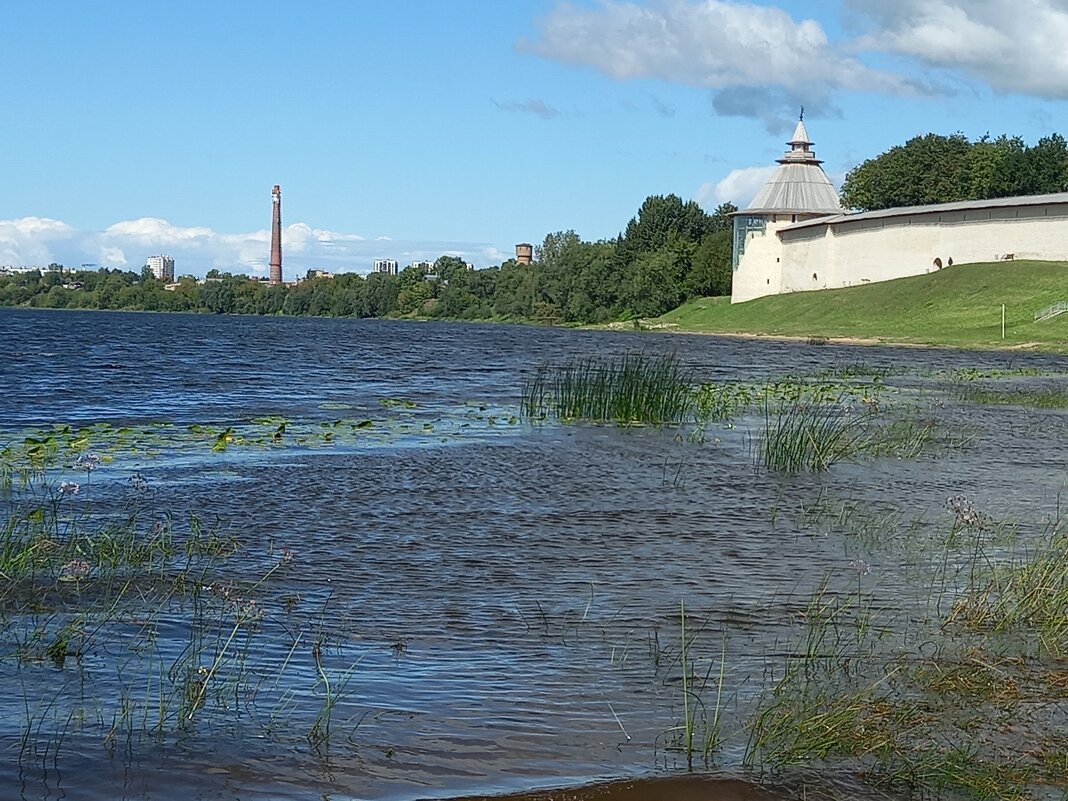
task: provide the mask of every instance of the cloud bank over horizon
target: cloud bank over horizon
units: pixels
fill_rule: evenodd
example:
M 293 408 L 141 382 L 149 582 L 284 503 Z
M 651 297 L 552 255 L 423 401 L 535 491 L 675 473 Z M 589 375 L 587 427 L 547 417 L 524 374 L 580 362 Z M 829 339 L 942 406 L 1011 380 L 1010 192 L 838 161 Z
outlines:
M 620 0 L 602 0 L 592 7 L 560 2 L 538 23 L 538 37 L 518 41 L 516 49 L 569 65 L 585 66 L 620 81 L 654 80 L 709 89 L 715 114 L 759 119 L 772 134 L 787 131 L 802 104 L 815 116 L 837 116 L 841 113 L 831 97 L 842 92 L 902 96 L 939 96 L 955 94 L 976 81 L 995 93 L 1012 93 L 1044 99 L 1068 99 L 1068 63 L 1062 43 L 1068 38 L 1068 3 L 1057 0 L 844 0 L 841 11 L 844 34 L 835 39 L 816 19 L 796 19 L 781 7 L 731 0 L 664 0 L 646 5 Z
M 210 269 L 255 275 L 267 275 L 271 232 L 267 229 L 237 234 L 219 233 L 208 227 L 180 227 L 162 219 L 149 217 L 117 222 L 102 231 L 81 231 L 59 220 L 41 217 L 0 220 L 0 266 L 31 267 L 58 263 L 75 268 L 87 265 L 138 271 L 148 257 L 162 253 L 174 257 L 176 274 L 204 275 Z M 413 261 L 433 260 L 443 255 L 459 256 L 481 268 L 499 264 L 511 255 L 488 243 L 394 240 L 388 237 L 366 238 L 360 235 L 323 230 L 298 221 L 283 228 L 283 266 L 287 276 L 302 274 L 310 268 L 342 272 L 369 273 L 375 259 L 395 258 L 402 267 Z

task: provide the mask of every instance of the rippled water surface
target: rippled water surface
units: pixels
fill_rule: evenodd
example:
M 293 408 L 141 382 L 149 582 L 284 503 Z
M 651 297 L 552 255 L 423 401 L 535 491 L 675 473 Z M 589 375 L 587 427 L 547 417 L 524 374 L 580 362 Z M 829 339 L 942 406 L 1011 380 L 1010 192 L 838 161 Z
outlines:
M 1024 382 L 1056 382 L 1068 369 L 1064 357 L 847 346 L 468 324 L 0 310 L 0 439 L 16 441 L 38 426 L 101 424 L 155 432 L 116 448 L 76 499 L 88 516 L 123 507 L 135 472 L 150 484 L 138 503 L 178 521 L 193 512 L 237 538 L 242 548 L 211 577 L 215 604 L 223 581 L 259 601 L 255 623 L 231 628 L 222 618 L 203 659 L 249 642 L 245 656 L 209 678 L 222 687 L 186 726 L 157 707 L 191 641 L 179 599 L 157 602 L 150 615 L 110 620 L 96 647 L 61 663 L 17 659 L 18 643 L 5 642 L 0 667 L 0 784 L 5 798 L 359 798 L 414 799 L 520 792 L 611 779 L 681 775 L 687 762 L 676 746 L 683 711 L 676 664 L 681 606 L 706 636 L 698 642 L 710 660 L 725 652 L 724 729 L 741 733 L 769 663 L 791 647 L 790 628 L 819 583 L 862 557 L 873 567 L 866 579 L 884 605 L 900 604 L 901 561 L 829 526 L 808 526 L 800 510 L 832 497 L 937 520 L 949 495 L 963 493 L 1000 515 L 1035 521 L 1054 511 L 1065 480 L 1064 411 L 960 405 L 946 387 L 960 368 L 1018 370 Z M 523 422 L 518 405 L 522 383 L 541 363 L 636 352 L 677 354 L 700 380 L 761 381 L 860 363 L 884 370 L 891 398 L 919 406 L 968 445 L 910 460 L 887 458 L 840 464 L 827 473 L 781 477 L 757 468 L 752 451 L 763 421 L 749 417 L 709 428 L 703 441 L 656 429 Z M 615 785 L 605 797 L 784 798 L 740 783 L 683 784 L 671 786 Z M 740 778 L 745 734 L 728 739 L 716 763 L 729 777 Z M 48 610 L 21 629 L 27 637 L 57 620 Z M 310 736 L 326 709 L 331 729 L 325 742 Z M 216 435 L 230 429 L 236 443 L 213 451 Z M 42 608 L 63 610 L 78 599 L 43 600 Z M 71 468 L 54 479 L 85 478 Z

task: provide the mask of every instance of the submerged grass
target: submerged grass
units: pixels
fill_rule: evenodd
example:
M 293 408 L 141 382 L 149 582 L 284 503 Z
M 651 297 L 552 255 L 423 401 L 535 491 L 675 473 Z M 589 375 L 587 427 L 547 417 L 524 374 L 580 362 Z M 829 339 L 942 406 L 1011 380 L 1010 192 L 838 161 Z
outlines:
M 73 468 L 84 471 L 81 482 L 52 480 L 50 471 L 58 462 L 61 475 L 70 476 L 72 467 L 61 450 L 31 442 L 16 461 L 8 450 L 3 473 L 11 479 L 0 488 L 6 515 L 0 519 L 0 674 L 22 689 L 2 702 L 6 715 L 24 715 L 19 751 L 19 763 L 57 763 L 63 744 L 72 734 L 95 736 L 109 755 L 122 746 L 130 759 L 143 741 L 221 727 L 233 732 L 250 726 L 258 736 L 272 724 L 278 737 L 295 730 L 295 721 L 307 721 L 307 742 L 317 751 L 325 750 L 340 728 L 333 719 L 338 704 L 349 694 L 357 659 L 328 678 L 320 656 L 328 635 L 321 619 L 313 658 L 297 650 L 310 623 L 294 612 L 294 605 L 272 594 L 271 576 L 291 569 L 294 553 L 269 543 L 267 556 L 253 557 L 260 569 L 233 566 L 230 559 L 243 548 L 219 523 L 205 524 L 195 513 L 179 519 L 154 509 L 152 488 L 144 477 L 135 473 L 122 488 L 110 477 L 110 492 L 94 498 L 104 461 L 91 453 L 78 456 Z M 261 710 L 273 702 L 291 721 L 262 724 Z M 317 712 L 300 707 L 293 698 L 313 699 L 323 682 L 325 700 Z M 280 635 L 293 638 L 284 660 L 266 639 Z M 116 669 L 100 672 L 101 659 Z
M 1001 542 L 1005 526 L 976 511 L 964 496 L 955 496 L 946 504 L 954 516 L 951 526 L 934 534 L 925 553 L 915 547 L 914 557 L 931 571 L 916 584 L 917 599 L 927 598 L 927 613 L 906 615 L 882 606 L 869 582 L 870 565 L 855 559 L 844 582 L 829 576 L 812 596 L 793 645 L 789 647 L 750 724 L 746 763 L 775 771 L 833 765 L 855 770 L 869 782 L 920 797 L 942 796 L 988 799 L 1032 799 L 1061 797 L 1068 786 L 1068 763 L 1063 758 L 1064 707 L 1068 700 L 1068 556 L 1064 523 L 1052 525 L 1023 545 Z
M 692 649 L 707 624 L 698 625 L 695 630 L 686 612 L 685 601 L 679 600 L 679 646 L 676 656 L 668 650 L 661 651 L 657 646 L 655 662 L 666 662 L 667 674 L 664 681 L 674 681 L 674 669 L 678 667 L 682 709 L 682 722 L 665 733 L 673 735 L 668 748 L 684 754 L 688 770 L 692 770 L 698 758 L 708 767 L 714 763 L 716 755 L 726 740 L 722 725 L 725 701 L 723 695 L 726 676 L 727 641 L 725 633 L 718 660 L 710 659 L 704 669 Z
M 828 470 L 837 462 L 864 457 L 872 458 L 883 457 L 914 459 L 927 452 L 963 447 L 967 442 L 967 435 L 954 436 L 937 420 L 908 415 L 884 419 L 877 401 L 863 396 L 858 403 L 855 397 L 844 394 L 829 401 L 825 398 L 814 402 L 807 397 L 764 398 L 764 436 L 758 443 L 758 459 L 767 470 L 790 473 L 806 470 L 816 472 Z
M 1068 391 L 1054 388 L 1033 388 L 999 389 L 970 385 L 961 386 L 959 393 L 961 400 L 978 405 L 1019 406 L 1046 409 L 1061 409 L 1068 408 Z
M 974 577 L 964 592 L 958 594 L 946 623 L 964 625 L 977 630 L 995 633 L 1020 632 L 1036 637 L 1039 650 L 1060 658 L 1068 658 L 1068 526 L 1062 529 L 1054 528 L 1037 544 L 1021 553 L 998 559 L 979 551 L 982 561 L 977 567 Z
M 792 377 L 767 383 L 737 382 L 709 382 L 693 385 L 693 371 L 682 366 L 676 357 L 631 354 L 618 359 L 584 359 L 556 367 L 544 365 L 522 386 L 521 414 L 528 421 L 552 420 L 687 427 L 689 440 L 704 441 L 708 428 L 715 423 L 732 429 L 736 418 L 744 417 L 764 424 L 756 442 L 756 461 L 766 469 L 780 472 L 825 471 L 839 461 L 860 457 L 914 458 L 937 447 L 956 447 L 964 444 L 964 436 L 953 442 L 938 419 L 921 417 L 909 406 L 891 411 L 882 398 L 887 391 L 883 381 L 891 370 L 862 364 L 846 365 L 811 379 Z

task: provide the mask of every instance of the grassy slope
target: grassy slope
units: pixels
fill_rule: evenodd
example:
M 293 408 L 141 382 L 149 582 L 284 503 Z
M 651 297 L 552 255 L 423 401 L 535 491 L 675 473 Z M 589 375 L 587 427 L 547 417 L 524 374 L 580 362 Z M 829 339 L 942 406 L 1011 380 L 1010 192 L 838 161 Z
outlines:
M 1033 313 L 1058 301 L 1068 301 L 1068 263 L 1016 261 L 955 266 L 926 275 L 842 289 L 776 295 L 731 306 L 727 298 L 708 298 L 692 301 L 658 319 L 658 323 L 674 324 L 687 331 L 814 337 L 845 337 L 907 343 L 918 343 L 973 347 L 1012 347 L 1033 343 L 1043 349 L 1068 350 L 1068 313 L 1036 324 Z M 1006 339 L 1001 340 L 1001 304 L 1006 304 Z

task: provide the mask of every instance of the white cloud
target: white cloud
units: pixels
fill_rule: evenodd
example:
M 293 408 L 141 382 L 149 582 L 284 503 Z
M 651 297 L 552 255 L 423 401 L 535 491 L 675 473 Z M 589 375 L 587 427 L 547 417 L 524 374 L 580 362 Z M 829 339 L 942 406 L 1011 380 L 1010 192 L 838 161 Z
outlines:
M 170 246 L 181 243 L 209 239 L 214 233 L 211 229 L 202 227 L 182 228 L 171 224 L 165 220 L 147 217 L 135 220 L 115 223 L 103 232 L 104 237 L 122 238 L 131 241 L 155 247 L 160 246 Z
M 102 246 L 97 250 L 98 256 L 94 263 L 108 265 L 127 265 L 127 260 L 125 253 L 122 249 L 117 247 Z
M 972 78 L 978 78 L 998 90 L 1058 99 L 1068 98 L 1068 3 L 1060 0 L 866 0 L 848 0 L 849 7 L 862 14 L 872 31 L 857 42 L 857 47 L 909 56 L 925 66 L 940 68 Z
M 45 266 L 52 262 L 50 244 L 73 238 L 77 233 L 71 227 L 57 220 L 37 217 L 27 217 L 14 220 L 0 220 L 0 265 L 15 265 L 27 263 Z
M 26 217 L 18 220 L 0 222 L 0 226 L 10 226 L 12 230 L 16 231 L 23 235 L 33 236 L 44 241 L 67 238 L 75 234 L 74 229 L 60 221 L 48 218 L 32 217 Z
M 62 222 L 45 218 L 28 217 L 0 222 L 0 266 L 42 266 L 56 262 L 76 267 L 87 263 L 138 270 L 148 256 L 163 253 L 175 257 L 176 273 L 202 275 L 213 267 L 225 271 L 267 274 L 270 234 L 268 230 L 231 234 L 220 233 L 206 227 L 182 227 L 154 217 L 118 222 L 99 232 L 80 231 Z M 370 241 L 360 235 L 319 229 L 299 221 L 283 229 L 283 265 L 287 275 L 301 274 L 309 268 L 368 272 L 375 258 L 433 260 L 445 253 L 455 254 L 482 267 L 500 263 L 506 256 L 496 257 L 502 252 L 484 243 L 397 241 L 385 236 Z
M 751 167 L 732 170 L 728 175 L 718 182 L 706 182 L 694 193 L 694 200 L 706 210 L 714 211 L 720 204 L 729 202 L 741 209 L 745 209 L 760 190 L 765 185 L 777 168 L 774 164 L 773 166 Z
M 771 131 L 785 130 L 803 103 L 814 116 L 838 114 L 830 99 L 844 91 L 880 94 L 949 94 L 964 85 L 987 85 L 995 90 L 1052 99 L 1068 98 L 1068 0 L 839 0 L 821 5 L 820 14 L 841 12 L 847 34 L 833 39 L 819 20 L 797 19 L 778 5 L 734 0 L 601 0 L 593 4 L 559 2 L 539 23 L 535 37 L 518 41 L 517 48 L 558 62 L 589 67 L 617 80 L 656 80 L 711 90 L 716 114 L 757 118 Z M 868 63 L 872 57 L 893 65 L 878 69 Z
M 871 69 L 831 42 L 821 25 L 812 19 L 796 21 L 783 9 L 733 0 L 664 0 L 651 6 L 617 0 L 604 0 L 592 9 L 561 3 L 540 24 L 540 39 L 534 42 L 520 41 L 519 48 L 565 63 L 589 66 L 617 79 L 656 79 L 715 89 L 731 87 L 772 85 L 788 88 L 799 96 L 832 88 L 871 91 L 912 91 L 908 82 L 893 74 Z

